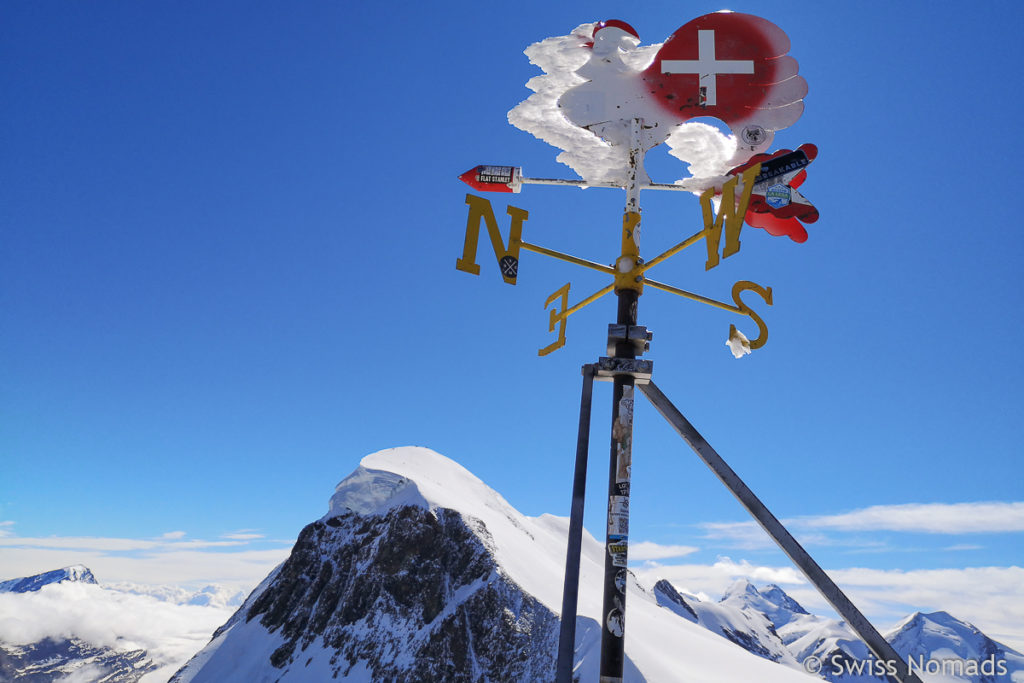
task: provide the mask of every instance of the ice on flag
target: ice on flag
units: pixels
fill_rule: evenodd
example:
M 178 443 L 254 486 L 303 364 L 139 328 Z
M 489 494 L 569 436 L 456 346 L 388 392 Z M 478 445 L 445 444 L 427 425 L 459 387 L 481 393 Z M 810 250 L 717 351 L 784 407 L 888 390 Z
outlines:
M 526 55 L 545 72 L 526 84 L 535 93 L 508 113 L 510 123 L 563 150 L 557 158 L 590 182 L 624 181 L 628 165 L 627 137 L 631 118 L 644 120 L 643 151 L 665 142 L 671 149 L 670 153 L 690 165 L 691 176 L 680 181 L 697 192 L 720 185 L 729 170 L 770 148 L 775 131 L 791 126 L 802 113 L 807 84 L 799 74 L 796 60 L 788 56 L 789 40 L 779 27 L 764 19 L 742 13 L 718 12 L 694 19 L 673 33 L 665 43 L 641 47 L 638 31 L 618 19 L 579 26 L 569 35 L 546 39 L 527 48 Z M 700 117 L 715 117 L 727 125 L 732 134 L 727 135 L 714 126 L 689 120 Z

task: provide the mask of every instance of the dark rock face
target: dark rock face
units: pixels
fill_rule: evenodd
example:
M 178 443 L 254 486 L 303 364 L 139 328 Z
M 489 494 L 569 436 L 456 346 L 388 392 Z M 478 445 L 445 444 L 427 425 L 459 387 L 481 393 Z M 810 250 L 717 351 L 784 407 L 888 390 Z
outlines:
M 540 681 L 553 679 L 558 630 L 558 617 L 508 579 L 498 567 L 489 548 L 489 535 L 482 522 L 446 509 L 433 511 L 413 506 L 394 508 L 385 515 L 369 516 L 350 513 L 308 525 L 302 531 L 291 554 L 270 584 L 227 624 L 256 620 L 269 631 L 284 636 L 286 642 L 271 655 L 269 665 L 277 669 L 285 682 L 291 669 L 297 672 L 328 650 L 334 677 L 342 677 L 359 664 L 372 672 L 373 681 Z
M 675 607 L 674 611 L 678 614 L 695 622 L 699 621 L 698 615 L 671 583 L 663 579 L 657 582 L 654 587 L 655 595 L 661 605 L 669 604 Z
M 94 680 L 106 683 L 135 683 L 147 673 L 157 668 L 147 657 L 145 650 L 117 651 L 108 648 L 94 647 L 76 639 L 64 640 L 45 639 L 28 645 L 18 645 L 0 644 L 0 683 L 51 683 L 77 672 L 82 678 L 76 680 Z

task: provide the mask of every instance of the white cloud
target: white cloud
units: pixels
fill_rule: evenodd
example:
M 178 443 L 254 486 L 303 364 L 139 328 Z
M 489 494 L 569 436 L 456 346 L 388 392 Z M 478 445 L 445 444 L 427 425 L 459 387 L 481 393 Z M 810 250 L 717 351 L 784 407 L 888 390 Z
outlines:
M 846 531 L 879 530 L 941 534 L 996 533 L 1019 532 L 1024 531 L 1024 502 L 971 502 L 948 504 L 943 503 L 921 504 L 877 505 L 842 514 L 804 518 L 793 521 L 811 527 Z
M 242 540 L 244 541 L 261 539 L 265 537 L 265 535 L 260 533 L 255 533 L 255 530 L 250 530 L 246 529 L 222 535 L 221 538 L 236 540 Z
M 244 540 L 232 540 L 210 541 L 197 539 L 181 540 L 181 536 L 168 537 L 165 535 L 158 540 L 96 537 L 28 537 L 12 536 L 0 537 L 0 546 L 27 548 L 31 547 L 61 550 L 86 550 L 106 552 L 121 552 L 166 549 L 221 547 L 227 547 L 244 545 Z
M 261 541 L 261 535 L 241 530 L 220 540 L 186 539 L 184 531 L 167 532 L 157 539 L 110 538 L 98 537 L 23 537 L 11 535 L 0 537 L 0 580 L 31 575 L 74 564 L 81 564 L 90 568 L 101 583 L 124 582 L 143 584 L 173 584 L 198 588 L 208 584 L 219 584 L 237 591 L 250 591 L 278 564 L 286 558 L 293 541 Z
M 839 539 L 821 532 L 868 532 L 883 531 L 955 535 L 977 533 L 1010 533 L 1024 531 L 1024 502 L 976 502 L 945 504 L 941 503 L 885 505 L 873 506 L 839 514 L 789 518 L 781 521 L 802 545 L 846 545 L 864 548 L 885 548 L 885 544 L 867 538 Z M 722 542 L 729 547 L 745 550 L 754 550 L 772 547 L 774 542 L 755 521 L 738 522 L 707 522 L 696 525 L 704 532 L 704 538 Z M 949 547 L 948 550 L 977 550 L 979 546 L 963 544 Z
M 215 552 L 198 549 L 149 553 L 136 556 L 119 555 L 87 550 L 74 551 L 32 548 L 20 549 L 5 549 L 0 555 L 0 579 L 34 575 L 49 570 L 74 564 L 82 564 L 90 568 L 99 582 L 125 582 L 147 584 L 171 584 L 199 588 L 208 584 L 219 584 L 236 590 L 249 591 L 268 575 L 273 568 L 287 557 L 290 547 L 280 547 L 267 549 L 248 549 L 229 552 Z
M 731 547 L 747 550 L 761 549 L 774 546 L 774 543 L 770 537 L 759 525 L 752 521 L 745 522 L 709 522 L 696 525 L 703 530 L 705 539 L 724 541 Z
M 637 561 L 646 561 L 682 557 L 696 552 L 700 549 L 692 546 L 678 545 L 663 545 L 651 542 L 644 541 L 629 544 L 629 559 Z
M 88 664 L 60 678 L 55 680 L 55 683 L 93 683 L 101 680 L 111 672 L 107 669 L 97 664 Z
M 116 552 L 142 550 L 155 548 L 161 545 L 161 541 L 137 539 L 90 537 L 31 537 L 7 536 L 0 539 L 0 546 L 30 548 L 28 547 L 73 550 L 112 551 Z
M 112 647 L 120 650 L 145 649 L 159 668 L 141 680 L 150 682 L 166 681 L 188 658 L 208 642 L 212 632 L 230 617 L 234 608 L 171 604 L 149 596 L 132 594 L 84 584 L 66 583 L 46 586 L 37 592 L 0 594 L 0 640 L 15 644 L 33 642 L 45 637 L 65 638 L 75 637 L 96 646 Z

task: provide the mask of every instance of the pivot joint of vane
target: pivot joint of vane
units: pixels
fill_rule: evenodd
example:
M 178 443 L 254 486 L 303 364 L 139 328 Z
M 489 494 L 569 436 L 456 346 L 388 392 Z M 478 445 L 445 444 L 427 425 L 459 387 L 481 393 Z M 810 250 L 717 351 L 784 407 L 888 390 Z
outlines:
M 639 255 L 639 240 L 641 228 L 641 217 L 639 212 L 627 211 L 623 216 L 621 254 L 614 265 L 615 275 L 615 281 L 614 288 L 616 292 L 624 290 L 633 290 L 641 294 L 643 289 L 642 260 Z
M 617 344 L 626 343 L 631 344 L 637 357 L 650 349 L 650 343 L 654 334 L 644 326 L 638 325 L 616 324 L 609 324 L 608 328 L 607 349 L 608 356 L 615 356 Z
M 653 361 L 642 359 L 633 359 L 600 357 L 595 367 L 595 378 L 599 381 L 613 381 L 616 376 L 629 376 L 633 378 L 636 384 L 645 384 L 650 382 L 653 372 Z

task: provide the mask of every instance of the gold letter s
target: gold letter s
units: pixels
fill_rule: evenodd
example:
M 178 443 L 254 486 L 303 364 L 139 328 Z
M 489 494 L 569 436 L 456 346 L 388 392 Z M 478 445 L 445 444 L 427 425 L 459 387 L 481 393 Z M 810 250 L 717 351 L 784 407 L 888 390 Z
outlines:
M 763 347 L 766 342 L 768 335 L 767 327 L 762 319 L 748 306 L 741 300 L 740 295 L 743 291 L 751 290 L 760 295 L 769 306 L 773 304 L 771 287 L 765 288 L 750 281 L 737 281 L 732 290 L 732 296 L 741 314 L 749 316 L 757 325 L 759 329 L 759 334 L 757 338 L 750 340 L 750 349 L 757 349 Z

